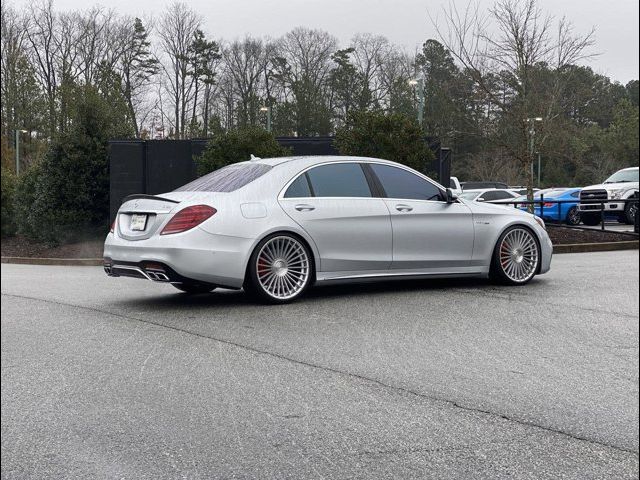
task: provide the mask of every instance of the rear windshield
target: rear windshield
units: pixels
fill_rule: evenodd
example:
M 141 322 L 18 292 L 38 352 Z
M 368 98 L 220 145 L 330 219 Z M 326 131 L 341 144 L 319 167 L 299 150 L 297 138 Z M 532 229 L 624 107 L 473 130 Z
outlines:
M 240 164 L 233 164 L 210 173 L 199 178 L 175 190 L 176 191 L 194 191 L 217 192 L 232 192 L 252 182 L 272 169 L 272 166 L 254 163 L 242 163 Z

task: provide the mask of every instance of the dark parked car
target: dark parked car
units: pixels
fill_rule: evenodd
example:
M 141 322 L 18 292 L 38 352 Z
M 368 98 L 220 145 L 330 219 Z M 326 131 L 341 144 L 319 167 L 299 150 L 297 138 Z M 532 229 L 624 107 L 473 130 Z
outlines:
M 487 182 L 479 181 L 472 181 L 468 182 L 461 182 L 461 186 L 463 190 L 470 190 L 493 189 L 507 189 L 509 188 L 507 184 L 502 182 L 493 182 L 485 181 Z

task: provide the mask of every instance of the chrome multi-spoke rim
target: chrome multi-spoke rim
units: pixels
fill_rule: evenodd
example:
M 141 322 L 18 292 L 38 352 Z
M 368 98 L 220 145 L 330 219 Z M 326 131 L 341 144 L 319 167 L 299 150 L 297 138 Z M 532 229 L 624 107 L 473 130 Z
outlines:
M 535 275 L 538 266 L 539 256 L 537 243 L 529 231 L 522 229 L 513 229 L 506 234 L 502 241 L 500 248 L 500 260 L 502 269 L 505 275 L 511 280 L 518 283 L 527 281 Z
M 293 298 L 303 290 L 308 281 L 310 273 L 309 259 L 305 249 L 301 243 L 292 237 L 280 236 L 271 239 L 263 245 L 257 257 L 256 271 L 260 285 L 266 293 L 275 298 L 283 300 Z

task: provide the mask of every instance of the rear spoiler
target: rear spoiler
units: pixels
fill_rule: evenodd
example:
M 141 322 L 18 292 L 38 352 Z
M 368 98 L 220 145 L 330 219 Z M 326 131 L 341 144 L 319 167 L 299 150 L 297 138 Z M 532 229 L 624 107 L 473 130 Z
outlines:
M 145 194 L 134 194 L 128 196 L 123 199 L 122 203 L 132 200 L 137 199 L 146 199 L 163 201 L 177 204 L 181 201 L 166 198 L 158 196 Z

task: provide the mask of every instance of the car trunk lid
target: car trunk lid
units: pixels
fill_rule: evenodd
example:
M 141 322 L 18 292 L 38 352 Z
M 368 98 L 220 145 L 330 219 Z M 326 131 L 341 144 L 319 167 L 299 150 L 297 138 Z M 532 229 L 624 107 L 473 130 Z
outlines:
M 200 198 L 210 200 L 212 194 L 204 192 L 170 192 L 158 195 L 138 194 L 129 196 L 125 198 L 118 212 L 115 224 L 119 235 L 128 240 L 143 240 L 152 236 L 164 224 L 167 219 L 178 211 L 184 202 L 192 202 Z

